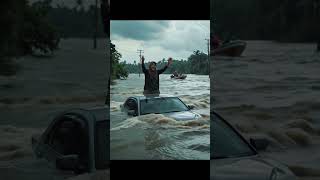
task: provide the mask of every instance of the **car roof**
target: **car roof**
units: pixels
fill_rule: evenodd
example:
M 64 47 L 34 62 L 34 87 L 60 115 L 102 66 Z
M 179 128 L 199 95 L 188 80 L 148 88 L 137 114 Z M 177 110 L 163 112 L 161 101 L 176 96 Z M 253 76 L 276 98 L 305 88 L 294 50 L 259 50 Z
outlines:
M 95 120 L 98 121 L 108 121 L 110 120 L 109 113 L 109 106 L 105 105 L 103 106 L 101 106 L 93 107 L 89 109 L 88 110 L 96 117 Z
M 132 96 L 128 98 L 135 98 L 139 100 L 151 99 L 158 98 L 173 98 L 171 97 L 179 98 L 176 96 L 168 95 L 162 94 L 164 95 L 154 96 Z

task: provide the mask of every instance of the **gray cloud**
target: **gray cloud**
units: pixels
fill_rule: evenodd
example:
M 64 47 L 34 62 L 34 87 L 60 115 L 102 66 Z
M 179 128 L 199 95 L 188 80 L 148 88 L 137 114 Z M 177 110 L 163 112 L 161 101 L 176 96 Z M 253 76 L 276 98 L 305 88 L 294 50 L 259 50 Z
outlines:
M 209 21 L 203 22 L 205 21 L 176 21 L 176 23 L 172 24 L 171 28 L 168 29 L 162 38 L 158 40 L 154 40 L 146 42 L 146 45 L 160 46 L 161 47 L 168 50 L 175 51 L 191 51 L 191 52 L 197 49 L 201 50 L 202 49 L 206 50 L 206 43 L 204 39 L 209 37 Z
M 127 38 L 137 40 L 141 40 L 145 41 L 148 40 L 157 39 L 161 37 L 162 36 L 162 32 L 168 27 L 169 27 L 169 22 L 167 21 L 135 21 L 129 20 L 131 21 L 111 21 L 111 39 L 122 38 Z
M 172 57 L 175 59 L 187 59 L 196 49 L 207 53 L 207 42 L 204 38 L 209 38 L 210 30 L 210 26 L 209 21 L 181 21 L 176 21 L 111 21 L 111 38 L 118 50 L 123 55 L 121 60 L 125 60 L 128 62 L 133 62 L 133 60 L 139 60 L 138 58 L 137 49 L 144 49 L 144 54 L 147 60 L 152 60 L 157 61 L 163 58 Z

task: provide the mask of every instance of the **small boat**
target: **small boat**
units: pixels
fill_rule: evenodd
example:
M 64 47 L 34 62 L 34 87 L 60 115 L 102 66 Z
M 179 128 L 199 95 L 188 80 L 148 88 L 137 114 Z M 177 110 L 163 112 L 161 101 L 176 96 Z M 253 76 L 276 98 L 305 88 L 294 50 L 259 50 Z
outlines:
M 177 76 L 171 75 L 171 77 L 170 75 L 171 79 L 184 79 L 188 76 L 184 75 L 181 75 Z
M 241 40 L 234 40 L 223 44 L 219 47 L 213 50 L 211 55 L 216 56 L 214 55 L 225 56 L 233 56 L 231 57 L 241 56 L 246 47 L 246 42 Z

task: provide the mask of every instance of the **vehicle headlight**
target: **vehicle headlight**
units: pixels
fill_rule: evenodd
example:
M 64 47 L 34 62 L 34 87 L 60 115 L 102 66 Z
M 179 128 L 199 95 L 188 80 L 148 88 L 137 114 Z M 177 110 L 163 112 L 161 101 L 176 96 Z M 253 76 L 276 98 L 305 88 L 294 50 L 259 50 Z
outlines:
M 195 116 L 196 120 L 197 119 L 201 118 L 201 115 L 197 114 Z

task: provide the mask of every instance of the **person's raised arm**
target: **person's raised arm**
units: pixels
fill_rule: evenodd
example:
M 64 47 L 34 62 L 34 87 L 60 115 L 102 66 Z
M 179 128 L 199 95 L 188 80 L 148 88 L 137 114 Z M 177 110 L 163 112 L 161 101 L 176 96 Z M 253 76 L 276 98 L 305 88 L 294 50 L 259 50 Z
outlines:
M 161 68 L 163 69 L 158 70 L 158 74 L 162 74 L 172 63 L 172 59 L 171 56 L 168 60 L 168 63 L 164 66 L 166 67 Z
M 144 60 L 144 56 L 142 56 L 141 59 L 141 64 L 143 73 L 146 73 L 147 72 L 144 62 L 145 58 Z

